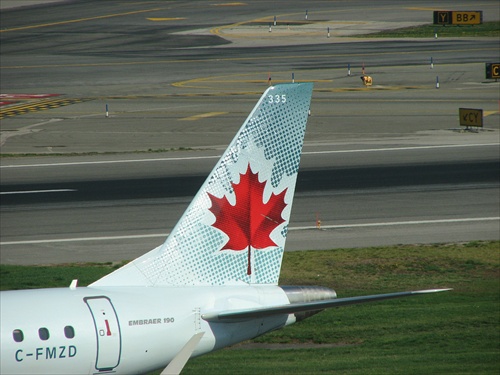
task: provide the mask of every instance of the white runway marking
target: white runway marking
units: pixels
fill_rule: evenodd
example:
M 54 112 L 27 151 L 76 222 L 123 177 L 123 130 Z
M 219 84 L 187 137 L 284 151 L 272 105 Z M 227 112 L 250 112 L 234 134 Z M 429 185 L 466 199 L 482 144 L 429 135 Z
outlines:
M 390 226 L 413 225 L 433 224 L 448 223 L 461 223 L 470 222 L 491 221 L 500 220 L 500 217 L 484 217 L 482 218 L 470 218 L 448 219 L 426 220 L 413 221 L 391 222 L 370 223 L 352 224 L 326 225 L 321 225 L 321 229 L 340 229 L 347 228 L 370 227 Z M 289 230 L 298 230 L 317 229 L 317 226 L 305 226 L 303 227 L 297 227 L 289 228 Z
M 460 223 L 490 221 L 500 220 L 500 217 L 483 217 L 481 218 L 468 218 L 448 219 L 426 220 L 412 221 L 390 222 L 369 223 L 355 224 L 323 225 L 322 224 L 321 229 L 337 229 L 352 228 L 367 227 L 390 226 L 412 225 L 435 224 Z M 168 237 L 168 233 L 162 233 L 158 234 L 133 235 L 121 236 L 84 237 L 78 238 L 56 239 L 34 240 L 0 242 L 0 246 L 11 245 L 41 244 L 46 243 L 80 242 L 85 241 L 101 241 L 116 240 L 131 239 L 154 238 L 159 237 L 164 238 Z M 293 227 L 289 228 L 289 230 L 308 230 L 313 229 L 317 230 L 317 228 L 314 224 L 313 226 Z
M 48 193 L 68 192 L 73 192 L 78 191 L 75 189 L 52 189 L 48 190 L 41 190 L 21 191 L 14 191 L 0 192 L 0 195 L 4 195 L 23 194 L 29 194 Z
M 129 239 L 136 239 L 147 238 L 162 237 L 166 238 L 168 235 L 168 233 L 163 233 L 161 234 L 138 235 L 116 236 L 90 237 L 77 238 L 59 239 L 34 240 L 20 241 L 0 242 L 0 246 L 9 245 L 37 244 L 50 243 L 74 242 L 91 241 L 99 241 Z
M 198 160 L 201 159 L 219 159 L 222 155 L 214 155 L 212 156 L 178 157 L 164 158 L 135 159 L 129 160 L 88 161 L 80 162 L 51 163 L 16 165 L 1 165 L 0 168 L 15 168 L 38 167 L 66 166 L 85 165 L 109 164 L 124 163 L 157 162 L 164 161 Z M 416 150 L 430 149 L 451 148 L 479 147 L 490 146 L 499 146 L 500 143 L 487 143 L 483 144 L 444 145 L 422 146 L 403 147 L 362 149 L 341 150 L 313 151 L 303 152 L 302 155 L 328 154 L 343 153 L 377 152 L 395 151 Z
M 56 163 L 39 164 L 19 165 L 4 165 L 0 166 L 0 168 L 14 168 L 37 167 L 67 166 L 84 165 L 108 164 L 127 163 L 149 162 L 168 161 L 190 160 L 205 159 L 219 159 L 222 155 L 216 155 L 214 156 L 185 157 L 160 158 L 154 159 L 145 159 L 123 160 L 95 161 L 89 162 L 78 162 Z
M 321 151 L 303 152 L 302 155 L 313 154 L 322 154 L 345 153 L 353 153 L 370 152 L 393 151 L 421 150 L 428 149 L 451 148 L 473 147 L 492 146 L 496 146 L 500 145 L 500 143 L 489 143 L 487 144 L 475 144 L 453 145 L 444 145 L 422 146 L 400 147 L 384 148 L 368 149 L 346 150 L 333 150 Z

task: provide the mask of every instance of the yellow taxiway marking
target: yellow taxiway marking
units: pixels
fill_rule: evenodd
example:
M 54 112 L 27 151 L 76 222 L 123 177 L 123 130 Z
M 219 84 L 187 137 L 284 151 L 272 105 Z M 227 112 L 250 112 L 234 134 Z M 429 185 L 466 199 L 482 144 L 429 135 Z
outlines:
M 8 106 L 0 109 L 0 119 L 5 119 L 3 118 L 9 117 L 46 110 L 83 102 L 93 100 L 92 98 L 60 98 L 58 99 L 44 99 L 33 102 L 22 103 L 17 105 Z
M 208 118 L 223 115 L 229 113 L 227 112 L 207 112 L 209 113 L 205 113 L 192 116 L 184 118 L 179 119 L 179 121 L 194 121 L 206 118 Z
M 147 18 L 147 20 L 155 22 L 168 21 L 184 20 L 187 18 L 179 17 L 174 17 L 170 18 Z
M 438 10 L 439 7 L 409 7 L 405 9 L 419 11 L 431 11 Z
M 441 7 L 406 7 L 406 9 L 411 10 L 416 10 L 429 11 L 431 12 L 437 10 L 441 10 Z M 489 4 L 485 3 L 481 4 L 478 3 L 474 4 L 475 7 L 480 6 L 484 7 L 488 7 L 492 5 L 494 6 L 494 4 Z M 498 4 L 497 5 L 498 7 Z
M 245 6 L 248 4 L 241 2 L 233 2 L 231 3 L 222 3 L 212 4 L 212 6 L 224 7 L 225 6 Z
M 249 73 L 243 74 L 239 73 L 222 76 L 212 76 L 200 77 L 188 80 L 175 82 L 171 85 L 175 87 L 192 88 L 206 88 L 214 84 L 240 83 L 255 84 L 268 83 L 268 72 L 256 72 L 254 73 Z M 290 76 L 291 72 L 273 72 L 273 74 L 279 75 L 281 79 L 272 79 L 272 84 L 290 82 L 290 79 L 286 80 L 282 78 L 284 74 L 288 74 Z M 302 82 L 329 83 L 333 81 L 330 79 L 312 79 L 310 80 L 295 80 L 295 82 Z M 242 78 L 246 76 L 251 78 Z M 260 79 L 253 77 L 261 77 Z
M 34 25 L 18 27 L 8 29 L 4 29 L 0 30 L 0 33 L 14 31 L 31 29 L 38 28 L 68 24 L 82 22 L 99 19 L 104 19 L 108 18 L 125 16 L 130 15 L 161 10 L 161 8 L 153 8 L 151 9 L 147 9 L 141 10 L 122 13 L 111 14 L 99 16 L 84 18 L 63 21 L 43 24 Z
M 500 112 L 498 111 L 484 111 L 483 113 L 483 117 L 486 117 L 492 115 L 497 114 Z

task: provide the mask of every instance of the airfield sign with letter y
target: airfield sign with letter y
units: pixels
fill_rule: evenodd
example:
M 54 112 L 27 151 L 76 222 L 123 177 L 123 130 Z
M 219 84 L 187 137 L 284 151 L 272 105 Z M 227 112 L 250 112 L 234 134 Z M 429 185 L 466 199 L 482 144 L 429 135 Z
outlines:
M 477 25 L 482 24 L 482 11 L 434 11 L 433 16 L 433 23 L 436 25 Z

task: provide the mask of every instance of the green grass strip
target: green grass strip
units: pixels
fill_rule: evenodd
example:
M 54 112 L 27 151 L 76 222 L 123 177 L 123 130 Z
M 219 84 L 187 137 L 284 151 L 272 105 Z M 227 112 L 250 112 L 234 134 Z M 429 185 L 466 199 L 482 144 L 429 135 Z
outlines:
M 500 37 L 500 21 L 493 21 L 491 22 L 485 22 L 479 25 L 468 26 L 449 26 L 433 25 L 433 24 L 389 30 L 373 33 L 359 35 L 355 35 L 352 37 L 374 38 L 434 38 L 437 32 L 438 38 L 443 37 Z
M 449 287 L 454 291 L 326 310 L 304 321 L 253 340 L 206 356 L 190 360 L 182 375 L 195 374 L 389 374 L 494 374 L 500 367 L 500 241 L 476 241 L 467 243 L 431 245 L 407 245 L 370 248 L 291 252 L 284 255 L 280 284 L 297 285 L 323 285 L 335 289 L 340 297 L 417 289 Z M 22 266 L 0 265 L 0 285 L 2 290 L 12 289 L 69 286 L 72 279 L 79 279 L 79 285 L 86 285 L 117 268 L 123 264 L 99 263 L 50 266 Z

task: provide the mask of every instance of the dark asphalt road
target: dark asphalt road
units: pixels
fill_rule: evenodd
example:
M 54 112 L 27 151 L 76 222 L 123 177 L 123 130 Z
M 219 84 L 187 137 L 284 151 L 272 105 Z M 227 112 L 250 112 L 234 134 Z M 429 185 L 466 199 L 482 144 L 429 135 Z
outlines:
M 390 166 L 381 166 L 308 170 L 300 170 L 296 190 L 298 192 L 352 190 L 367 190 L 377 188 L 385 188 L 389 189 L 412 186 L 453 185 L 457 188 L 464 184 L 469 185 L 485 183 L 500 183 L 500 163 L 496 160 L 484 160 L 472 162 L 423 164 Z M 202 184 L 206 176 L 173 176 L 161 178 L 129 179 L 97 181 L 85 181 L 61 183 L 21 184 L 10 185 L 6 184 L 1 184 L 2 203 L 4 207 L 22 204 L 39 204 L 69 202 L 113 201 L 127 199 L 146 199 L 184 197 L 194 196 L 198 189 Z M 74 190 L 66 192 L 39 194 L 5 194 L 5 192 L 54 191 L 63 189 Z
M 498 239 L 499 227 L 498 85 L 484 79 L 484 62 L 500 60 L 498 41 L 486 38 L 434 38 L 387 40 L 360 40 L 320 35 L 301 36 L 300 42 L 280 44 L 279 32 L 271 43 L 269 34 L 238 38 L 238 30 L 230 31 L 236 44 L 228 44 L 214 28 L 241 23 L 263 24 L 262 18 L 278 15 L 278 19 L 303 20 L 304 1 L 288 1 L 284 10 L 280 2 L 253 1 L 239 7 L 217 6 L 207 1 L 190 1 L 78 0 L 62 4 L 0 12 L 0 93 L 58 93 L 63 98 L 86 98 L 91 100 L 2 119 L 2 153 L 49 154 L 53 156 L 2 159 L 0 191 L 57 190 L 53 193 L 5 194 L 0 195 L 1 263 L 30 264 L 97 260 L 101 261 L 131 259 L 158 245 L 177 220 L 226 145 L 267 86 L 267 74 L 272 74 L 273 82 L 288 81 L 294 71 L 296 79 L 316 82 L 292 217 L 291 227 L 306 229 L 290 231 L 287 250 L 386 245 L 384 244 Z M 428 1 L 374 3 L 367 0 L 345 2 L 307 1 L 311 23 L 333 20 L 341 30 L 387 20 L 394 26 L 401 22 L 426 23 L 433 21 Z M 484 109 L 484 131 L 456 132 L 458 107 Z M 487 0 L 481 3 L 486 21 L 499 19 L 498 2 Z M 374 87 L 363 88 L 359 79 L 362 64 L 374 80 Z M 322 219 L 324 231 L 314 231 L 316 215 Z M 131 164 L 142 158 L 159 158 L 152 162 Z M 451 9 L 457 2 L 442 0 L 441 5 Z M 348 62 L 353 67 L 353 76 L 345 75 Z M 105 119 L 104 106 L 109 103 L 111 115 Z M 461 6 L 473 8 L 477 3 L 467 0 Z M 434 86 L 438 75 L 441 85 L 439 91 Z M 37 99 L 19 103 L 27 107 Z M 56 152 L 80 156 L 55 156 Z M 432 56 L 435 67 L 428 66 Z

